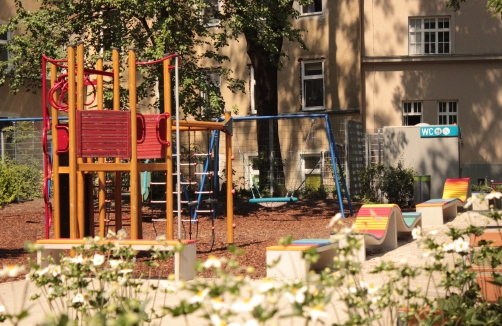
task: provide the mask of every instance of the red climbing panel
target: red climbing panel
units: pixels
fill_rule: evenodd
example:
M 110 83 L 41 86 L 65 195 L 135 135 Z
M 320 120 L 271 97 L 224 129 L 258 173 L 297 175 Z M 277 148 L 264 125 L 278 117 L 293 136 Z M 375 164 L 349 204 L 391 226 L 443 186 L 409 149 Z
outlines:
M 165 144 L 166 127 L 166 115 L 151 114 L 153 115 L 143 115 L 145 126 L 144 130 L 140 127 L 140 123 L 138 120 L 138 136 L 137 155 L 138 159 L 144 159 L 165 158 L 165 150 L 168 145 Z M 144 142 L 139 140 L 141 133 L 144 133 Z
M 131 159 L 131 127 L 130 112 L 126 111 L 90 110 L 78 110 L 76 115 L 77 143 L 77 157 L 113 157 L 127 159 Z

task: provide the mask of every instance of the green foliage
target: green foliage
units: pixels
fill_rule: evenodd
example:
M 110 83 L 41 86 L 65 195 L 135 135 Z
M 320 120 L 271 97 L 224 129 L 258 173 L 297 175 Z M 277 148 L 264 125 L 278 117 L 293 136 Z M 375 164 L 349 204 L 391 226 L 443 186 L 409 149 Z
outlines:
M 5 157 L 0 163 L 0 207 L 6 204 L 19 200 L 27 200 L 42 197 L 42 190 L 43 180 L 41 171 L 35 166 L 31 164 L 21 164 L 7 157 Z
M 318 187 L 307 185 L 302 192 L 302 194 L 305 198 L 313 200 L 320 199 L 326 199 L 328 195 L 328 193 L 324 185 L 321 185 Z
M 16 14 L 6 25 L 0 26 L 0 33 L 15 32 L 14 37 L 8 42 L 9 62 L 0 62 L 0 84 L 5 83 L 8 76 L 12 92 L 16 93 L 23 84 L 35 91 L 40 88 L 40 70 L 42 53 L 54 59 L 62 59 L 67 57 L 66 47 L 79 41 L 84 41 L 86 56 L 86 66 L 93 67 L 98 57 L 103 56 L 106 62 L 110 60 L 113 46 L 121 50 L 122 69 L 127 68 L 125 50 L 134 46 L 138 61 L 148 61 L 161 58 L 166 54 L 176 53 L 181 57 L 180 72 L 180 105 L 186 112 L 200 119 L 209 119 L 222 116 L 225 104 L 220 95 L 220 86 L 207 79 L 207 71 L 227 60 L 226 56 L 218 54 L 218 49 L 227 44 L 218 41 L 219 33 L 214 29 L 210 30 L 199 16 L 206 5 L 200 0 L 170 1 L 81 1 L 63 0 L 55 2 L 51 0 L 40 1 L 40 9 L 28 12 L 23 6 L 22 1 L 16 0 Z M 143 79 L 137 90 L 138 98 L 154 98 L 156 81 L 161 80 L 162 69 L 160 65 L 138 66 Z M 230 77 L 231 71 L 227 69 L 218 69 L 221 78 L 232 91 L 243 90 L 243 82 Z M 108 83 L 105 92 L 105 101 L 113 97 Z M 163 87 L 161 82 L 159 100 L 163 101 Z M 123 88 L 121 92 L 122 97 L 128 96 Z M 203 59 L 213 64 L 204 66 Z M 16 69 L 6 70 L 7 64 Z M 201 91 L 210 96 L 200 97 Z M 154 106 L 159 107 L 162 103 L 156 102 Z
M 413 199 L 414 187 L 414 170 L 411 168 L 404 168 L 404 162 L 400 161 L 394 166 L 387 166 L 383 164 L 372 163 L 359 171 L 359 176 L 361 180 L 363 189 L 363 202 L 379 202 L 379 190 L 386 197 L 389 203 L 393 203 L 398 205 L 401 207 L 406 207 L 410 205 Z

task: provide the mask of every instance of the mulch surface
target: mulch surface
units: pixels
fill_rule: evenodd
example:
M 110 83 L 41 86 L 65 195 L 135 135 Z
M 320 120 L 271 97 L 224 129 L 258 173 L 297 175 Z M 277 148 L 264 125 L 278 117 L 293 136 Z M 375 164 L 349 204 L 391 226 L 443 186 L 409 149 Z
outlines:
M 234 245 L 244 251 L 243 255 L 237 258 L 241 266 L 251 266 L 255 268 L 254 278 L 266 277 L 266 247 L 277 244 L 278 239 L 287 236 L 291 236 L 295 239 L 308 238 L 329 238 L 331 229 L 327 228 L 329 221 L 336 213 L 340 212 L 338 201 L 333 199 L 319 200 L 312 200 L 304 199 L 297 202 L 274 208 L 269 208 L 249 203 L 236 197 L 234 207 Z M 44 217 L 44 204 L 42 198 L 30 201 L 10 204 L 0 209 L 1 230 L 0 235 L 0 266 L 12 264 L 19 264 L 28 265 L 29 254 L 24 251 L 24 241 L 34 242 L 38 239 L 43 239 L 45 234 Z M 210 251 L 211 219 L 202 215 L 199 220 L 198 225 L 187 222 L 182 223 L 182 238 L 189 238 L 190 226 L 192 231 L 192 238 L 197 238 L 197 258 L 203 261 L 207 259 L 210 254 L 220 257 L 231 257 L 227 249 L 227 224 L 225 207 L 223 202 L 217 218 L 214 222 L 215 236 L 214 246 Z M 153 222 L 152 219 L 160 216 L 163 212 L 144 206 L 143 211 L 143 239 L 155 239 L 157 235 L 165 234 L 166 223 L 162 221 Z M 174 271 L 172 259 L 149 271 L 147 265 L 140 263 L 149 259 L 148 254 L 139 252 L 138 257 L 138 262 L 135 273 L 136 277 L 151 272 L 151 277 L 165 277 Z M 347 218 L 343 220 L 346 225 L 350 227 L 356 218 L 351 217 L 346 204 L 344 204 L 345 212 Z M 357 212 L 362 203 L 353 203 L 353 211 Z M 176 239 L 178 227 L 176 220 L 173 227 Z M 13 281 L 15 278 L 3 278 L 0 282 Z M 212 277 L 209 271 L 199 277 Z M 129 233 L 129 226 L 123 227 Z M 25 276 L 20 276 L 15 279 L 21 279 Z M 123 218 L 127 218 L 126 212 Z

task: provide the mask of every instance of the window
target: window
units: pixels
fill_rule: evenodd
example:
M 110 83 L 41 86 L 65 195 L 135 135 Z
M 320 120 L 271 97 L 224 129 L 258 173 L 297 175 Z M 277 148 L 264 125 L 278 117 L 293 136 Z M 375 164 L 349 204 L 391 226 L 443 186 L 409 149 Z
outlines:
M 217 92 L 216 88 L 220 88 L 220 74 L 218 70 L 209 70 L 205 72 L 206 84 L 201 92 L 201 96 L 204 100 L 206 106 L 201 109 L 203 115 L 204 110 L 209 108 L 214 105 L 219 107 L 219 104 L 213 103 L 214 100 L 219 98 L 219 94 Z
M 306 188 L 311 189 L 318 190 L 323 184 L 323 176 L 322 172 L 324 169 L 324 152 L 323 151 L 316 153 L 302 154 L 301 156 L 303 163 L 303 170 L 304 184 Z
M 442 101 L 438 102 L 438 124 L 441 125 L 450 125 L 457 124 L 457 113 L 458 115 L 457 106 L 457 102 L 451 101 L 445 101 L 441 102 Z
M 403 126 L 410 126 L 418 124 L 422 122 L 422 102 L 404 102 L 403 105 Z
M 304 15 L 320 13 L 322 13 L 322 0 L 315 0 L 311 3 L 307 5 L 302 5 L 301 12 Z
M 409 55 L 424 54 L 450 54 L 450 18 L 409 18 Z
M 256 82 L 254 74 L 254 68 L 251 64 L 249 67 L 250 71 L 250 86 L 249 84 L 250 93 L 249 91 L 250 97 L 250 114 L 257 114 L 256 103 L 256 98 L 258 98 L 258 88 L 256 88 Z
M 218 0 L 205 0 L 205 7 L 202 14 L 203 16 L 204 23 L 205 23 L 209 26 L 215 26 L 219 23 L 218 14 L 220 10 L 220 1 Z
M 304 61 L 302 64 L 302 110 L 325 110 L 324 97 L 324 61 Z
M 8 39 L 9 41 L 11 37 L 11 33 L 10 32 L 6 32 L 8 33 L 0 34 L 0 61 L 8 61 L 9 57 L 7 49 L 5 47 L 7 43 Z

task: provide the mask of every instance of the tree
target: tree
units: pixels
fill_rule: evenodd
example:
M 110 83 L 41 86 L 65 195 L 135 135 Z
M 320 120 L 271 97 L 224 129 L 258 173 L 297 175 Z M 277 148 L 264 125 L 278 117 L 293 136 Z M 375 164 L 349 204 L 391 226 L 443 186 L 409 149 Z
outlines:
M 220 63 L 229 58 L 218 54 L 218 49 L 223 44 L 216 42 L 217 34 L 209 31 L 206 24 L 199 18 L 205 3 L 199 0 L 152 0 L 148 1 L 136 0 L 121 1 L 117 0 L 97 0 L 93 1 L 81 0 L 42 0 L 39 10 L 31 12 L 24 9 L 22 1 L 15 0 L 16 14 L 0 30 L 0 34 L 10 30 L 14 36 L 6 45 L 10 55 L 9 62 L 0 62 L 0 84 L 5 83 L 8 78 L 12 93 L 16 93 L 24 84 L 34 91 L 41 86 L 40 76 L 41 58 L 42 54 L 58 59 L 67 57 L 66 48 L 71 42 L 84 41 L 88 66 L 92 66 L 98 57 L 111 58 L 111 48 L 115 47 L 125 51 L 130 47 L 134 47 L 139 60 L 144 61 L 162 58 L 165 54 L 177 53 L 183 62 L 180 66 L 180 102 L 186 113 L 202 119 L 200 107 L 211 108 L 203 111 L 206 119 L 223 115 L 224 104 L 219 91 L 219 86 L 209 82 L 199 62 L 205 58 L 210 58 Z M 145 81 L 138 88 L 138 98 L 154 96 L 155 83 L 161 73 L 161 66 L 141 67 Z M 228 86 L 235 91 L 243 85 L 229 77 L 230 71 L 226 70 L 222 72 L 229 82 Z M 201 91 L 214 95 L 206 102 L 200 95 Z M 6 71 L 7 64 L 15 68 Z M 105 98 L 111 98 L 111 93 L 107 92 Z M 200 52 L 201 47 L 209 50 Z
M 282 67 L 282 59 L 288 56 L 283 50 L 284 39 L 294 42 L 298 42 L 301 48 L 306 49 L 306 45 L 302 37 L 304 30 L 296 28 L 292 25 L 293 20 L 298 18 L 300 14 L 293 6 L 295 1 L 291 0 L 228 0 L 223 2 L 223 6 L 220 16 L 220 26 L 226 30 L 223 37 L 236 39 L 240 35 L 244 35 L 247 43 L 246 50 L 254 70 L 256 84 L 255 89 L 258 93 L 255 104 L 258 116 L 278 116 L 277 73 Z M 270 158 L 274 159 L 273 165 L 277 167 L 276 175 L 283 176 L 282 159 L 279 149 L 273 158 L 269 142 L 269 121 L 257 120 L 260 185 L 262 189 L 269 183 L 268 172 L 270 165 Z M 274 120 L 273 148 L 280 149 L 277 124 L 277 120 Z M 297 1 L 300 5 L 310 4 L 313 0 L 301 0 Z
M 486 5 L 488 9 L 492 11 L 495 15 L 502 15 L 502 0 L 486 0 Z M 466 2 L 466 0 L 447 0 L 447 6 L 454 9 L 456 11 L 460 9 L 460 6 L 462 2 Z

